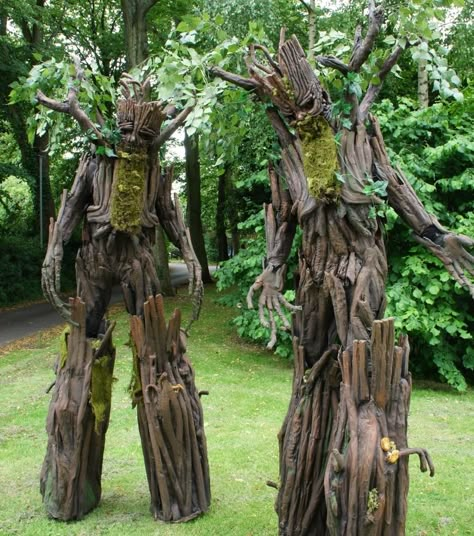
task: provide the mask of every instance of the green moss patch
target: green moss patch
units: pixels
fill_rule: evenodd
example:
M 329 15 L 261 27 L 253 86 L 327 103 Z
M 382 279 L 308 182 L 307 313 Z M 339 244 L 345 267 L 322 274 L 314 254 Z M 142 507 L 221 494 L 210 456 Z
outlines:
M 322 117 L 317 117 L 307 116 L 304 120 L 298 123 L 297 129 L 302 145 L 303 161 L 304 169 L 307 179 L 309 191 L 314 198 L 326 201 L 330 201 L 338 197 L 340 189 L 340 185 L 336 178 L 336 171 L 338 167 L 337 156 L 337 148 L 332 130 L 328 122 Z
M 118 151 L 119 157 L 115 164 L 115 168 L 111 203 L 111 224 L 115 229 L 132 234 L 138 233 L 141 226 L 141 218 L 143 205 L 144 187 L 146 174 L 147 158 L 146 153 L 129 153 Z
M 111 403 L 113 376 L 113 357 L 106 355 L 95 361 L 92 366 L 92 374 L 90 394 L 90 402 L 95 418 L 95 430 L 98 432 L 99 425 L 104 421 L 110 410 Z

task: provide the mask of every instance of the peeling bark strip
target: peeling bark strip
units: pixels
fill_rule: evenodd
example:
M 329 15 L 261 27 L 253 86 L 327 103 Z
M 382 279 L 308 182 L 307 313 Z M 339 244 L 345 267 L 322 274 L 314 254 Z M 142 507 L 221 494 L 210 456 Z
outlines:
M 187 521 L 207 511 L 210 503 L 210 480 L 202 408 L 194 380 L 194 373 L 190 362 L 186 355 L 185 336 L 180 327 L 181 317 L 179 310 L 175 310 L 167 326 L 164 314 L 162 296 L 149 298 L 144 307 L 144 320 L 134 315 L 131 319 L 131 334 L 135 349 L 134 364 L 136 375 L 132 391 L 138 411 L 137 415 L 151 498 L 151 509 L 155 518 L 170 522 Z
M 80 298 L 70 299 L 72 318 L 77 325 L 72 327 L 69 335 L 65 334 L 65 353 L 59 358 L 56 383 L 48 414 L 47 422 L 48 444 L 41 474 L 40 488 L 48 515 L 59 520 L 79 520 L 100 502 L 102 464 L 106 432 L 108 427 L 111 401 L 111 387 L 115 356 L 115 349 L 112 344 L 111 337 L 115 323 L 109 326 L 105 335 L 101 341 L 94 341 L 86 338 L 86 307 Z

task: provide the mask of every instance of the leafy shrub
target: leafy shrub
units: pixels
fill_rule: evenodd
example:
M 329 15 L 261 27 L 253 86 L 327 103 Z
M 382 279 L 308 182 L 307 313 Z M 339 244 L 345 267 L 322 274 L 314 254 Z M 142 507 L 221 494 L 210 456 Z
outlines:
M 406 226 L 395 218 L 389 218 L 387 247 L 389 264 L 388 299 L 388 314 L 396 317 L 396 326 L 409 335 L 412 347 L 411 364 L 414 373 L 419 376 L 443 379 L 458 390 L 466 389 L 466 380 L 473 379 L 474 361 L 473 333 L 474 319 L 472 301 L 468 292 L 453 281 L 440 261 L 419 245 L 415 245 Z M 427 209 L 436 215 L 444 226 L 458 233 L 474 236 L 474 144 L 472 140 L 474 101 L 472 89 L 467 89 L 464 103 L 437 103 L 429 108 L 417 110 L 415 102 L 403 98 L 396 110 L 388 100 L 380 104 L 377 111 L 392 160 L 403 169 Z
M 41 268 L 45 252 L 41 250 L 38 237 L 13 236 L 8 235 L 0 238 L 0 272 L 2 276 L 0 280 L 0 306 L 10 306 L 25 301 L 36 299 L 42 297 L 41 280 Z M 78 247 L 78 242 L 69 243 L 65 248 L 62 277 L 62 288 L 66 290 L 74 288 L 75 284 L 75 271 L 74 267 L 75 253 Z

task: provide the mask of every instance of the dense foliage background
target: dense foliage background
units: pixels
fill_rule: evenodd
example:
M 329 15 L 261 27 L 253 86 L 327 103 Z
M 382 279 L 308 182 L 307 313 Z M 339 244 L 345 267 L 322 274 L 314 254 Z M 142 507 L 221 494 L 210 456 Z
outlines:
M 154 0 L 146 16 L 149 62 L 135 66 L 135 73 L 152 70 L 160 82 L 161 96 L 184 104 L 194 98 L 200 102 L 187 122 L 187 134 L 198 139 L 203 237 L 209 261 L 219 262 L 218 288 L 230 290 L 222 301 L 235 308 L 238 334 L 264 344 L 269 334 L 259 324 L 255 311 L 246 311 L 245 296 L 248 288 L 260 272 L 265 251 L 262 204 L 269 201 L 267 165 L 278 158 L 278 147 L 262 106 L 240 91 L 211 80 L 207 69 L 214 63 L 245 73 L 242 55 L 246 45 L 256 39 L 274 49 L 278 42 L 280 27 L 285 26 L 307 47 L 312 24 L 317 21 L 312 53 L 330 52 L 342 58 L 350 54 L 353 32 L 358 23 L 364 24 L 364 2 L 315 3 L 298 0 L 197 0 L 193 2 Z M 0 306 L 40 296 L 40 268 L 45 249 L 40 247 L 39 230 L 43 226 L 43 240 L 47 241 L 47 227 L 62 190 L 70 186 L 84 142 L 71 123 L 37 109 L 31 99 L 37 86 L 56 92 L 58 99 L 68 81 L 72 53 L 79 57 L 89 76 L 80 98 L 88 111 L 99 107 L 105 115 L 112 108 L 113 86 L 129 62 L 124 33 L 124 8 L 134 6 L 134 0 L 91 0 L 86 4 L 73 0 L 5 0 L 0 8 Z M 375 112 L 380 119 L 391 158 L 404 170 L 427 208 L 448 228 L 474 237 L 474 143 L 472 138 L 474 98 L 472 52 L 474 46 L 473 1 L 383 0 L 387 21 L 374 58 L 376 63 L 401 38 L 410 45 L 397 70 L 388 77 Z M 410 334 L 413 372 L 422 377 L 444 380 L 461 390 L 474 378 L 473 307 L 467 292 L 454 283 L 439 262 L 412 240 L 409 232 L 389 207 L 384 212 L 390 269 L 388 285 L 389 313 L 397 318 L 397 326 Z M 184 156 L 179 137 L 175 149 L 162 156 L 174 164 L 184 203 L 187 199 Z M 80 236 L 80 229 L 67 253 L 65 288 L 74 286 L 73 262 Z M 326 71 L 320 71 L 336 100 L 342 81 Z M 417 91 L 418 80 L 424 71 L 429 80 L 428 102 L 424 102 Z M 292 269 L 297 261 L 298 238 L 289 261 L 287 296 L 292 298 Z M 289 334 L 282 333 L 276 352 L 291 357 Z M 353 82 L 355 90 L 374 78 L 370 69 Z

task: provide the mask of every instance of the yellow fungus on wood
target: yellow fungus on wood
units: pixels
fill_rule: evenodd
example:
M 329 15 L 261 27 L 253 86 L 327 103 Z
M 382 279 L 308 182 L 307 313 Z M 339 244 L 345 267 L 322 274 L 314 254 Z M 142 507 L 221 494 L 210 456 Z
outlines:
M 393 464 L 397 462 L 399 458 L 399 450 L 393 450 L 387 455 L 386 460 L 388 463 Z

